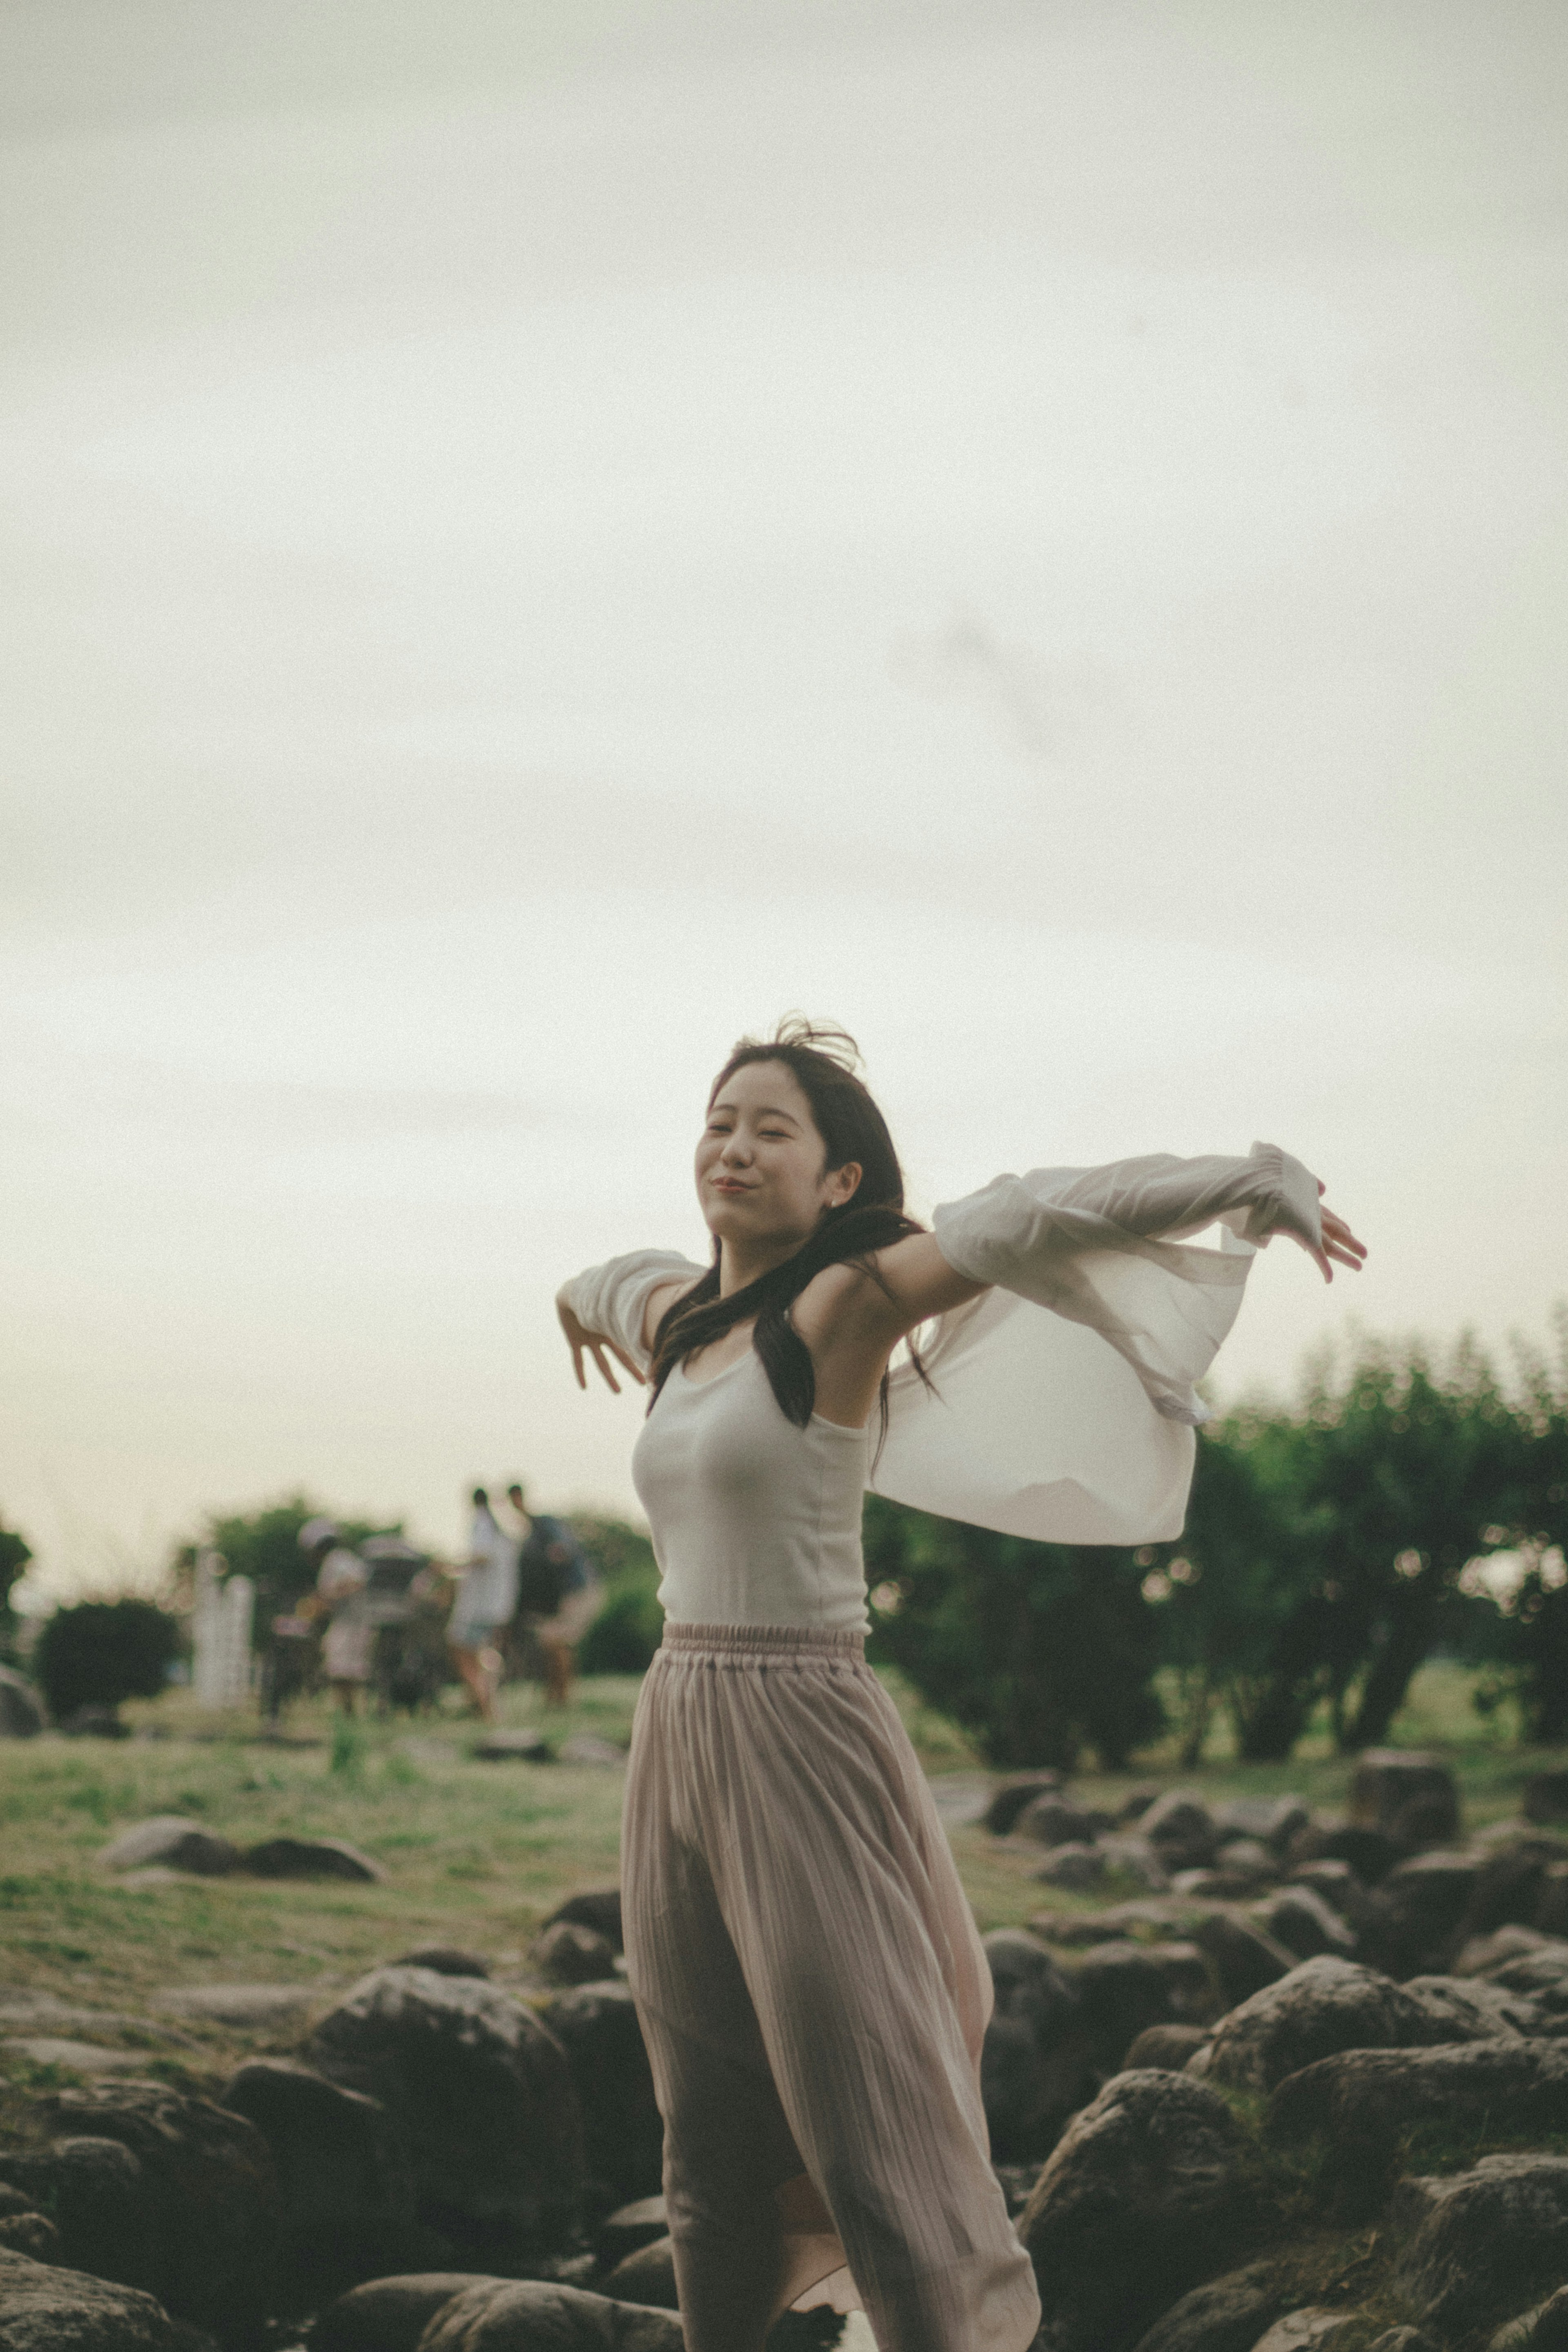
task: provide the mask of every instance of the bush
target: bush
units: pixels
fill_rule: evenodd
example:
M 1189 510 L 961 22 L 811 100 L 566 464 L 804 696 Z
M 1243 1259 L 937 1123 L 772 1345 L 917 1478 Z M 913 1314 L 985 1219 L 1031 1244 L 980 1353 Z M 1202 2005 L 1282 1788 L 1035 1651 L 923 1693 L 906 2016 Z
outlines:
M 57 1722 L 64 1720 L 87 1705 L 115 1706 L 130 1696 L 154 1696 L 164 1689 L 168 1669 L 182 1651 L 181 1629 L 176 1618 L 150 1600 L 130 1597 L 110 1601 L 91 1601 L 56 1611 L 41 1631 L 33 1657 L 33 1671 Z
M 605 1603 L 578 1646 L 577 1663 L 582 1674 L 640 1674 L 645 1671 L 660 1643 L 664 1615 L 656 1598 L 659 1573 L 649 1539 L 623 1522 L 580 1516 L 570 1522 L 587 1553 L 606 1582 Z
M 873 1620 L 869 1655 L 901 1668 L 925 1701 L 968 1730 L 988 1762 L 1000 1768 L 1071 1767 L 1085 1745 L 1112 1770 L 1163 1728 L 1163 1712 L 1152 1685 L 1157 1660 L 1158 1629 L 1141 1591 L 1142 1571 L 1133 1555 L 1118 1549 L 1039 1544 L 917 1513 L 874 1496 L 867 1496 L 864 1536 Z

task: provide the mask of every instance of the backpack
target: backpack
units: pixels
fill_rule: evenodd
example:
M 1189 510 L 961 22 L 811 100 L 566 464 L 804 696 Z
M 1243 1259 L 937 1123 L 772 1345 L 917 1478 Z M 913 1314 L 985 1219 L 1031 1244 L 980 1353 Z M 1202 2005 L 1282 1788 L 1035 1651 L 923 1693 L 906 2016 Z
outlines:
M 571 1530 L 558 1519 L 541 1515 L 533 1517 L 529 1535 L 519 1549 L 517 1613 L 523 1617 L 548 1619 L 557 1614 L 567 1593 L 583 1581 L 582 1550 Z

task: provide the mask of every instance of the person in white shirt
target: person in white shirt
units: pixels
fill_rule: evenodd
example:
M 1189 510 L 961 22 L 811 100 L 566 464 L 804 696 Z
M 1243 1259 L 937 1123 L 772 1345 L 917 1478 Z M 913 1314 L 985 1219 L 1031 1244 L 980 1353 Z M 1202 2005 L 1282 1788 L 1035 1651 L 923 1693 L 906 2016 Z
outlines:
M 866 1664 L 860 1517 L 864 1486 L 973 1522 L 1056 1541 L 1127 1545 L 1179 1533 L 1203 1406 L 1194 1388 L 1234 1318 L 1253 1250 L 1283 1232 L 1331 1277 L 1366 1254 L 1300 1161 L 1266 1144 L 1243 1158 L 1154 1159 L 1002 1178 L 919 1227 L 903 1213 L 903 1178 L 885 1121 L 852 1067 L 851 1041 L 796 1021 L 735 1049 L 713 1089 L 695 1161 L 698 1196 L 715 1246 L 708 1266 L 648 1250 L 588 1270 L 557 1294 L 580 1387 L 590 1358 L 612 1390 L 617 1361 L 653 1392 L 632 1462 L 662 1574 L 664 1640 L 640 1693 L 625 1794 L 622 1891 L 628 1966 L 665 2126 L 664 2183 L 687 2352 L 760 2352 L 775 2317 L 804 2296 L 866 2309 L 881 2352 L 1026 2352 L 1040 2325 L 1040 2298 L 989 2161 L 977 2067 L 992 1993 L 985 1956 L 927 1786 L 893 1704 Z M 1180 1243 L 1218 1220 L 1218 1251 Z
M 495 1720 L 495 1702 L 503 1666 L 497 1638 L 512 1619 L 517 1601 L 517 1542 L 497 1522 L 486 1488 L 476 1487 L 472 1496 L 473 1514 L 466 1567 L 448 1622 L 448 1641 L 458 1670 L 482 1719 L 488 1724 Z

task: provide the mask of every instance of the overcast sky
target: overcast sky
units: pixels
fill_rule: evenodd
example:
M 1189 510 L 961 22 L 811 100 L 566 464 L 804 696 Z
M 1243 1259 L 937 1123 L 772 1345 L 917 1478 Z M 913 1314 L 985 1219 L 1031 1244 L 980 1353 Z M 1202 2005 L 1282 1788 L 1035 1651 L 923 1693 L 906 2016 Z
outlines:
M 733 1036 L 799 1005 L 853 1029 L 925 1208 L 1005 1169 L 1280 1141 L 1312 1164 L 1374 1248 L 1368 1273 L 1326 1293 L 1298 1253 L 1268 1253 L 1221 1370 L 1220 1393 L 1291 1386 L 1303 1350 L 1356 1316 L 1378 1330 L 1541 1335 L 1567 1282 L 1563 714 L 1568 696 L 1568 16 L 1555 0 L 45 0 L 0 11 L 0 1512 L 31 1537 L 50 1590 L 151 1569 L 203 1515 L 294 1487 L 453 1543 L 467 1484 L 526 1474 L 540 1503 L 626 1505 L 637 1404 L 577 1395 L 553 1330 L 552 1290 L 581 1264 L 646 1243 L 700 1247 L 687 1165 L 706 1083 Z

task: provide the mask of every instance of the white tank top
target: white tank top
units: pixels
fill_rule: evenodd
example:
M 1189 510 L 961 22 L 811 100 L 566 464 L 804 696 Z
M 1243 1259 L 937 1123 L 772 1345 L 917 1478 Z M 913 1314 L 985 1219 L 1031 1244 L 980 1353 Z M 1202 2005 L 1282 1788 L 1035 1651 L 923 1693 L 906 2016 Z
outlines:
M 694 1381 L 680 1365 L 672 1372 L 643 1428 L 632 1455 L 632 1478 L 649 1520 L 661 1578 L 658 1596 L 670 1622 L 864 1631 L 868 1625 L 861 1539 L 862 1505 L 877 1416 L 867 1430 L 845 1428 L 814 1414 L 804 1430 L 790 1423 L 778 1405 L 760 1359 L 753 1349 L 715 1376 Z

